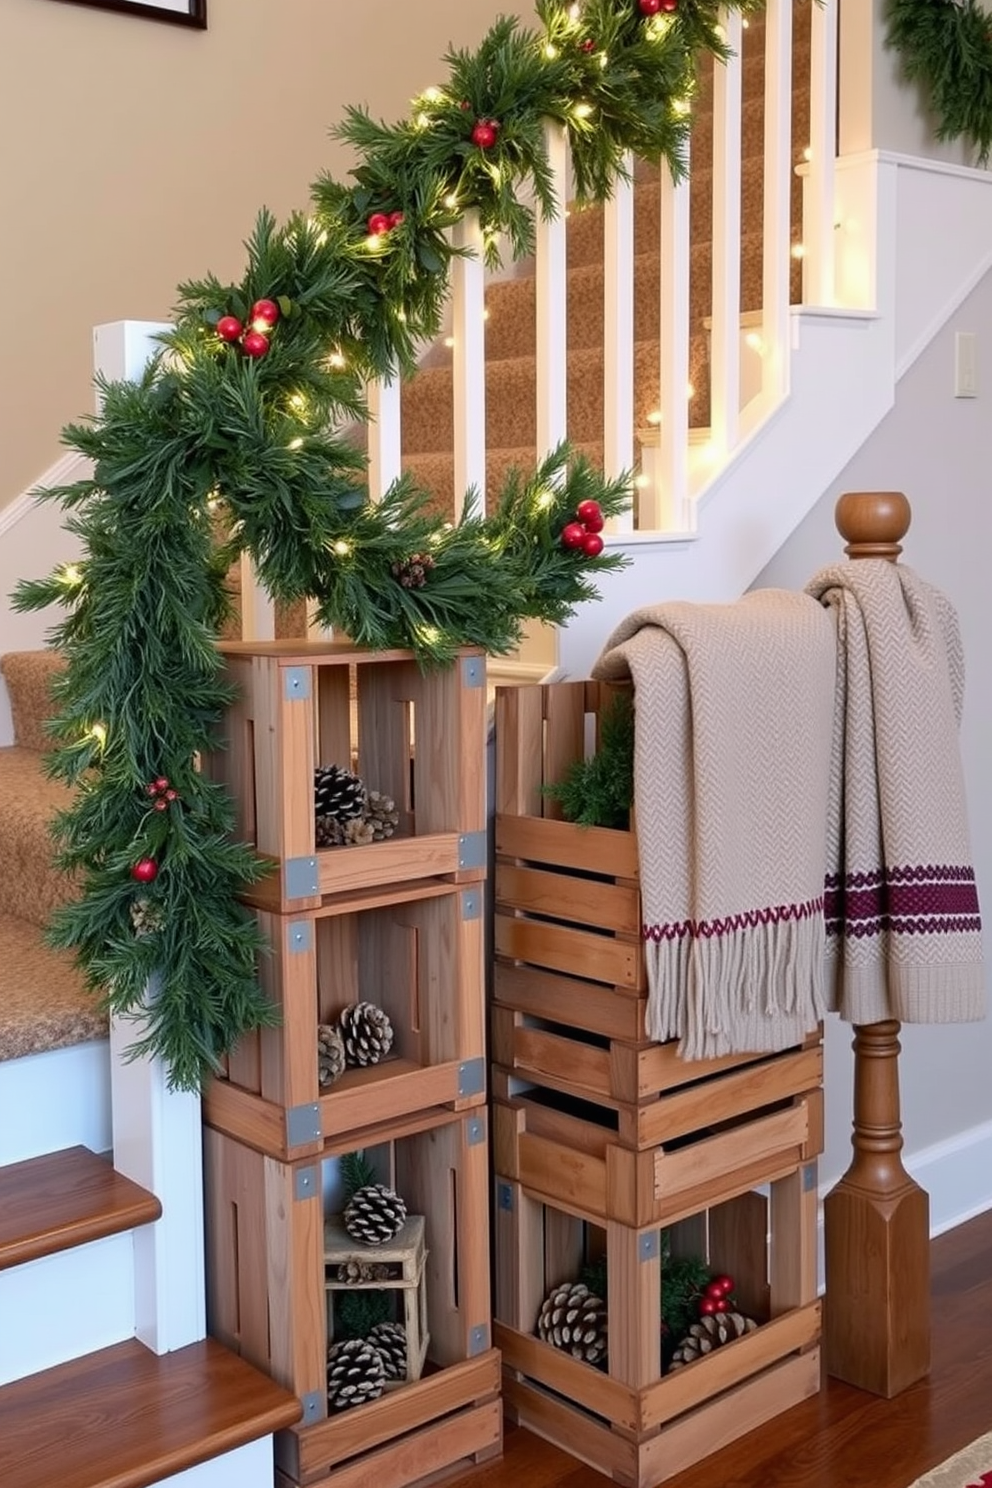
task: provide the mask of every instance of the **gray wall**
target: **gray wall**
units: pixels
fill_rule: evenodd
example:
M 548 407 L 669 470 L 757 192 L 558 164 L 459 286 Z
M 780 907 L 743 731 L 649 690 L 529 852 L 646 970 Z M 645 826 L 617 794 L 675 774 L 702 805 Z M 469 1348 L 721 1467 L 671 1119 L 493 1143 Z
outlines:
M 992 274 L 983 281 L 901 381 L 893 410 L 761 575 L 756 586 L 801 587 L 817 569 L 844 556 L 832 515 L 838 496 L 848 490 L 902 489 L 913 506 L 913 523 L 904 544 L 903 560 L 945 591 L 959 610 L 968 676 L 962 738 L 975 864 L 985 917 L 987 955 L 992 914 L 992 789 L 989 778 L 992 737 L 992 647 L 989 643 L 990 613 L 985 606 L 992 593 Z M 906 1147 L 908 1154 L 992 1120 L 992 1022 L 955 1027 L 904 1027 L 901 1072 Z M 847 1167 L 851 1115 L 849 1029 L 831 1016 L 828 1031 L 827 1147 L 821 1173 L 831 1179 Z M 966 400 L 953 398 L 954 331 L 976 331 L 979 339 L 979 397 Z

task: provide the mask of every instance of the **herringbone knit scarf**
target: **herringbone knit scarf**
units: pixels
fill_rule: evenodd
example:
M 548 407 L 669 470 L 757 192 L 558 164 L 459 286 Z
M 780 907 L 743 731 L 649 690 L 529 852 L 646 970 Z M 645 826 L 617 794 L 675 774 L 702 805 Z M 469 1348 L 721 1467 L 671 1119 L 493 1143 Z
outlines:
M 826 567 L 806 587 L 835 613 L 837 625 L 837 676 L 829 805 L 826 891 L 827 995 L 829 1004 L 854 1024 L 891 1020 L 927 1023 L 967 1021 L 983 1017 L 985 1000 L 979 904 L 970 853 L 958 732 L 963 696 L 964 668 L 957 616 L 948 599 L 909 569 L 877 558 Z
M 830 736 L 835 666 L 835 634 L 828 614 L 806 595 L 765 589 L 726 606 L 671 602 L 635 611 L 612 633 L 594 671 L 601 678 L 632 676 L 635 690 L 635 798 L 649 985 L 648 1032 L 656 1040 L 680 1038 L 680 1054 L 689 1059 L 788 1047 L 813 1030 L 823 1013 L 823 875 Z

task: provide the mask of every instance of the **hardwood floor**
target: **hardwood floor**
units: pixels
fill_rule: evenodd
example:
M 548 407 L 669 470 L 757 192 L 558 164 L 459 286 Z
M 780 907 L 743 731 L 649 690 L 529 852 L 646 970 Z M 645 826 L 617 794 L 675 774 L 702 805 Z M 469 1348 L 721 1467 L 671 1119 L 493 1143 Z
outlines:
M 665 1488 L 905 1488 L 919 1476 L 983 1433 L 992 1430 L 992 1215 L 991 1211 L 935 1240 L 932 1245 L 932 1363 L 930 1376 L 889 1402 L 828 1379 L 819 1394 L 665 1483 Z M 459 1481 L 473 1488 L 596 1488 L 608 1480 L 525 1430 L 507 1428 L 504 1459 L 475 1470 Z

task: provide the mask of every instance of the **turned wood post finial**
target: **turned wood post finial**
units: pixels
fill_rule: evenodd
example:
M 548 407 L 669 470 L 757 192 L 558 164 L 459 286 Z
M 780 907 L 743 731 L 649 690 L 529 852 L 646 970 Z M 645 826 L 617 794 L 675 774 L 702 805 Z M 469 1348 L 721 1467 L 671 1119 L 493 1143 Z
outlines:
M 909 529 L 911 518 L 910 503 L 902 492 L 848 492 L 839 497 L 835 510 L 835 523 L 846 544 L 845 551 L 850 558 L 884 558 L 895 562 L 902 551 L 901 540 Z

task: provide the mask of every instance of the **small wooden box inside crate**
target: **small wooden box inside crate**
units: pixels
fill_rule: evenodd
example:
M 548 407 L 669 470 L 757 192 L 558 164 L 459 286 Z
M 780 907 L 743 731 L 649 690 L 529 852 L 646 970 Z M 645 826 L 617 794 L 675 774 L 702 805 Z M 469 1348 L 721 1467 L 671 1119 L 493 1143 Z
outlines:
M 415 880 L 408 883 L 337 894 L 318 909 L 287 916 L 256 912 L 273 951 L 260 964 L 263 986 L 282 1014 L 279 1026 L 246 1036 L 228 1058 L 225 1078 L 213 1081 L 204 1096 L 207 1122 L 272 1155 L 290 1158 L 321 1150 L 323 1140 L 431 1106 L 479 1103 L 485 1094 L 484 1045 L 483 910 L 481 885 L 461 886 L 434 880 Z M 385 1009 L 395 1036 L 388 1056 L 375 1066 L 347 1069 L 329 1088 L 318 1085 L 317 1024 L 334 1023 L 344 1007 L 364 999 Z
M 498 1385 L 498 1355 L 491 1347 L 488 1236 L 488 1155 L 485 1110 L 467 1113 L 427 1112 L 324 1146 L 322 1158 L 285 1162 L 262 1154 L 220 1131 L 205 1129 L 208 1313 L 210 1333 L 300 1396 L 304 1420 L 277 1438 L 276 1461 L 288 1481 L 301 1484 L 319 1481 L 338 1465 L 346 1474 L 378 1446 L 388 1455 L 395 1439 L 466 1417 L 452 1438 L 478 1452 L 494 1444 L 492 1402 Z M 328 1417 L 326 1396 L 325 1219 L 323 1194 L 336 1178 L 329 1159 L 361 1146 L 382 1180 L 397 1188 L 411 1211 L 424 1216 L 427 1254 L 425 1272 L 430 1345 L 423 1376 L 376 1401 Z M 402 1467 L 384 1468 L 383 1482 Z
M 237 835 L 273 861 L 272 873 L 245 893 L 248 900 L 261 908 L 285 913 L 318 906 L 326 895 L 441 874 L 459 882 L 482 878 L 485 872 L 485 667 L 483 653 L 465 648 L 449 668 L 423 673 L 409 651 L 367 651 L 346 643 L 230 642 L 222 646 L 228 677 L 239 693 L 227 713 L 223 746 L 203 757 L 204 770 L 227 785 L 235 802 Z M 333 764 L 357 772 L 368 788 L 392 797 L 401 816 L 395 835 L 386 842 L 316 850 L 313 779 L 315 767 Z
M 406 1369 L 404 1381 L 387 1380 L 384 1389 L 388 1391 L 421 1378 L 430 1342 L 427 1309 L 425 1268 L 427 1258 L 424 1215 L 410 1215 L 392 1241 L 372 1247 L 360 1244 L 351 1238 L 340 1219 L 333 1217 L 325 1221 L 324 1234 L 325 1290 L 327 1294 L 327 1333 L 329 1345 L 335 1337 L 334 1295 L 348 1291 L 389 1291 L 397 1294 L 396 1323 L 402 1320 L 406 1341 Z M 377 1275 L 369 1280 L 342 1279 L 339 1269 L 356 1265 L 374 1265 Z
M 799 1166 L 772 1182 L 767 1195 L 748 1190 L 687 1217 L 670 1228 L 671 1253 L 698 1255 L 714 1271 L 733 1275 L 737 1307 L 760 1324 L 757 1330 L 679 1370 L 662 1374 L 661 1297 L 664 1284 L 659 1230 L 628 1227 L 608 1218 L 602 1225 L 554 1203 L 514 1179 L 496 1179 L 496 1338 L 504 1360 L 504 1395 L 509 1415 L 630 1488 L 650 1488 L 818 1390 L 821 1307 L 816 1298 L 816 1168 L 812 1164 Z M 582 1362 L 536 1337 L 535 1326 L 541 1303 L 553 1286 L 578 1279 L 584 1263 L 606 1256 L 609 1358 L 605 1371 Z

